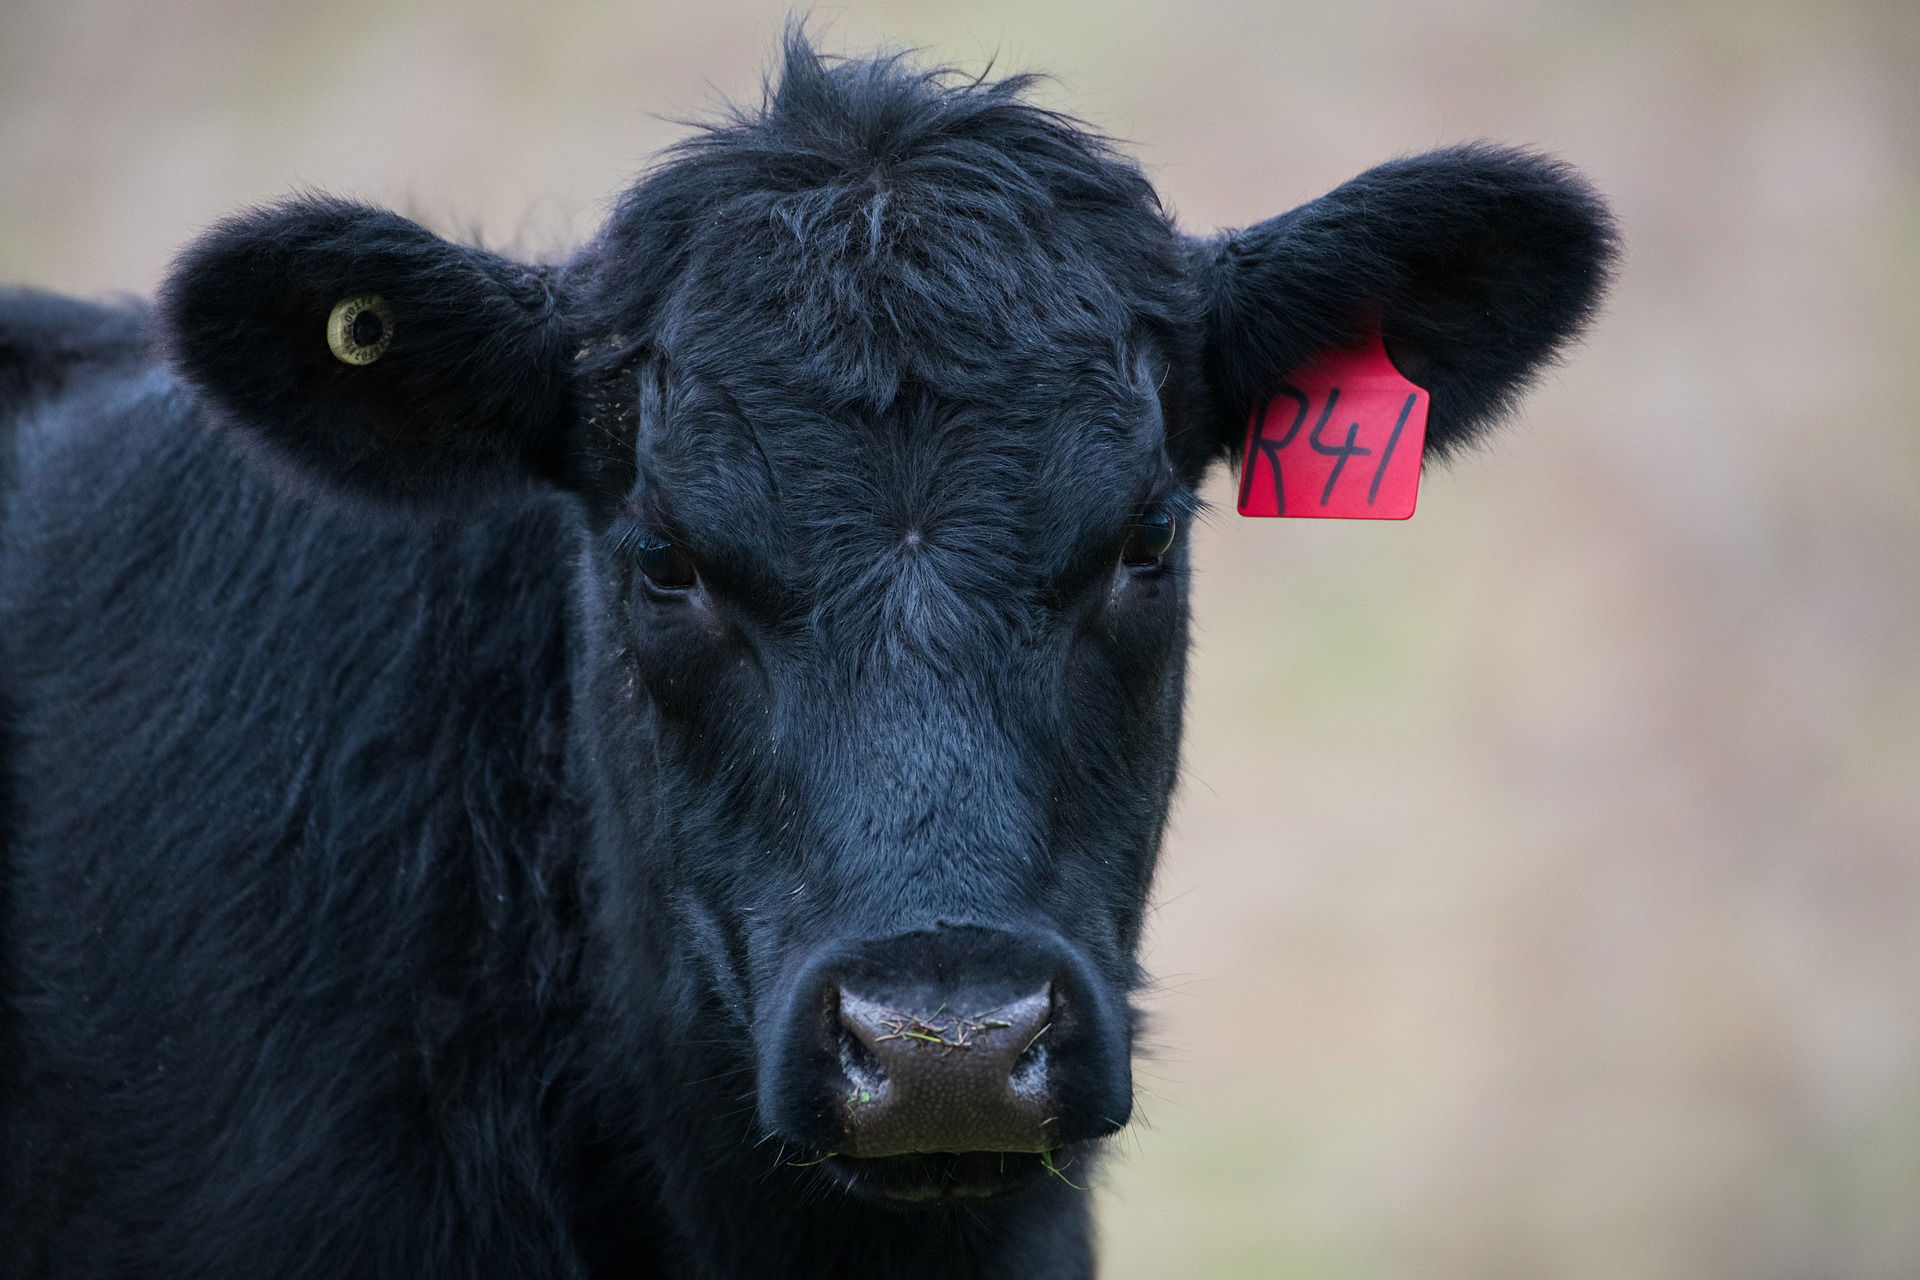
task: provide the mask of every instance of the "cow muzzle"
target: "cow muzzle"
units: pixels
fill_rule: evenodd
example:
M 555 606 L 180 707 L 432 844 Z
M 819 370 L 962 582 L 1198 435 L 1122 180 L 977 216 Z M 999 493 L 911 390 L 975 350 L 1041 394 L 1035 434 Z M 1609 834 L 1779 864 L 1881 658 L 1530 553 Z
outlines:
M 1048 1073 L 1049 1045 L 1043 1042 L 1052 1028 L 1052 984 L 1016 999 L 991 1002 L 961 993 L 931 1009 L 846 990 L 837 990 L 839 1066 L 848 1086 L 843 1105 L 842 1154 L 864 1158 L 933 1152 L 1046 1151 L 1056 1145 L 1050 1133 L 1057 1123 Z
M 836 949 L 805 965 L 792 989 L 777 1059 L 762 1081 L 763 1115 L 781 1135 L 820 1152 L 862 1159 L 952 1153 L 1043 1153 L 1118 1130 L 1130 1114 L 1129 1029 L 1123 1003 L 1068 946 L 1049 935 L 1029 936 L 970 926 L 929 929 Z

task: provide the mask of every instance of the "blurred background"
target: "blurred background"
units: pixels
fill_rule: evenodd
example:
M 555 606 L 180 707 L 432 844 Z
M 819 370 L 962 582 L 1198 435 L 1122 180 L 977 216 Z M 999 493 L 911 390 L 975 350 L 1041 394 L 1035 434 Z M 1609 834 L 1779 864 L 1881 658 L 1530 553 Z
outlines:
M 1920 1276 L 1920 400 L 1920 5 L 1749 1 L 1390 4 L 866 1 L 815 10 L 815 35 L 833 51 L 905 42 L 962 67 L 1053 72 L 1040 97 L 1127 141 L 1190 230 L 1245 224 L 1292 206 L 1393 154 L 1484 136 L 1564 153 L 1617 203 L 1629 257 L 1603 321 L 1492 446 L 1429 479 L 1411 524 L 1240 521 L 1223 484 L 1198 548 L 1197 637 L 1186 774 L 1152 923 L 1152 1040 L 1140 1113 L 1096 1193 L 1109 1277 L 1788 1278 Z M 753 98 L 788 10 L 759 0 L 447 7 L 368 0 L 5 3 L 0 9 L 0 278 L 86 293 L 152 289 L 174 250 L 220 213 L 306 185 L 396 205 L 447 233 L 551 255 L 586 235 L 649 155 L 726 98 Z

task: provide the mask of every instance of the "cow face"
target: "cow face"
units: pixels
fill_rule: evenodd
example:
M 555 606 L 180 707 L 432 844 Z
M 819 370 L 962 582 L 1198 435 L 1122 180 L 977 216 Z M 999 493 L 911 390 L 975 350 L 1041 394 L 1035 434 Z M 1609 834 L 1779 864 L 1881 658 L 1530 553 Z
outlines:
M 1595 300 L 1609 249 L 1605 214 L 1584 187 L 1551 161 L 1475 147 L 1394 163 L 1247 232 L 1196 242 L 1176 233 L 1139 172 L 1074 125 L 1020 101 L 1021 84 L 953 84 L 888 61 L 828 66 L 797 44 L 764 111 L 698 137 L 630 191 L 601 235 L 564 268 L 537 270 L 445 243 L 395 215 L 336 202 L 300 201 L 220 226 L 182 259 L 162 306 L 175 359 L 215 414 L 310 488 L 442 513 L 496 506 L 546 488 L 575 500 L 575 783 L 589 802 L 594 954 L 606 1027 L 630 1029 L 636 1059 L 651 1041 L 696 1046 L 717 1109 L 755 1100 L 728 1140 L 801 1161 L 839 1188 L 905 1202 L 999 1193 L 1052 1172 L 1129 1117 L 1132 990 L 1141 918 L 1176 770 L 1187 622 L 1188 531 L 1201 478 L 1291 367 L 1378 324 L 1403 367 L 1432 390 L 1431 453 L 1465 441 L 1581 323 Z

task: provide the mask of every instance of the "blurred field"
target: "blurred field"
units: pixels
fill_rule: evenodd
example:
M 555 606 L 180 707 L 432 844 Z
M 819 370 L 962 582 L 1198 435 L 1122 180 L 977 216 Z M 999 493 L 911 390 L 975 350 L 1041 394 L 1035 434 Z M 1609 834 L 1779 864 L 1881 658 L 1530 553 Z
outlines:
M 1420 517 L 1406 526 L 1215 519 L 1205 528 L 1187 778 L 1154 916 L 1155 1024 L 1140 1125 L 1100 1190 L 1109 1277 L 1802 1278 L 1920 1276 L 1920 411 L 1920 5 L 1762 3 L 1233 3 L 907 4 L 823 7 L 815 24 L 829 48 L 906 41 L 961 65 L 1054 71 L 1045 98 L 1130 141 L 1191 229 L 1257 221 L 1393 154 L 1480 135 L 1537 145 L 1575 159 L 1619 205 L 1631 254 L 1610 309 L 1588 344 L 1484 455 L 1428 479 Z M 729 0 L 688 7 L 573 3 L 467 11 L 352 0 L 275 5 L 7 1 L 0 13 L 0 277 L 87 292 L 153 286 L 173 249 L 220 212 L 306 184 L 398 204 L 442 228 L 542 252 L 571 243 L 682 118 L 753 90 L 786 10 Z

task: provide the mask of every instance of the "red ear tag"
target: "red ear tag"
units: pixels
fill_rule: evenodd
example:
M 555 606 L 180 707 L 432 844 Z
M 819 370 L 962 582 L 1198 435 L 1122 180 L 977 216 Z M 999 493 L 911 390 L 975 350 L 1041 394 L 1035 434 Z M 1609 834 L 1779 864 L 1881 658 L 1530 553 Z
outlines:
M 1388 359 L 1381 336 L 1375 332 L 1359 348 L 1323 354 L 1293 372 L 1271 400 L 1252 414 L 1243 459 L 1237 511 L 1244 516 L 1404 520 L 1415 510 L 1430 399 L 1426 390 L 1407 380 Z

